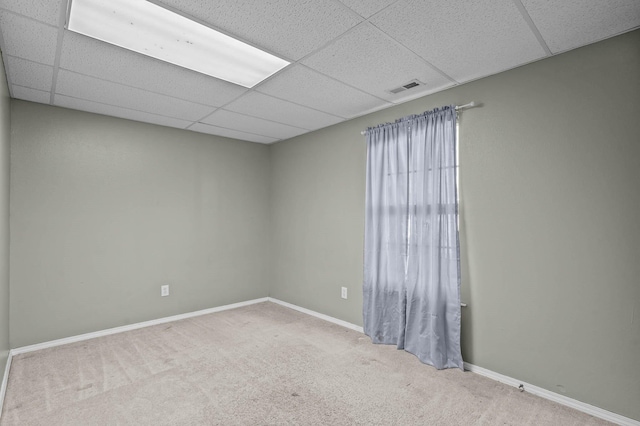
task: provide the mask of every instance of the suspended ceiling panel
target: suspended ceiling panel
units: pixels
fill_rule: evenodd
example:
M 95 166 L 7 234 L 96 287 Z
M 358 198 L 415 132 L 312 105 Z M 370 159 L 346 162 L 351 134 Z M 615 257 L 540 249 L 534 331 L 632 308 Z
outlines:
M 212 106 L 221 106 L 236 98 L 247 90 L 243 87 L 217 79 L 211 78 L 203 74 L 188 70 L 93 39 L 71 32 L 65 32 L 60 63 L 60 69 L 64 69 L 105 80 L 181 99 Z
M 138 121 L 165 126 L 184 129 L 193 123 L 190 121 L 177 119 L 155 114 L 94 102 L 58 94 L 55 98 L 55 105 L 57 106 L 121 118 L 125 118 Z
M 348 118 L 357 115 L 362 111 L 370 110 L 389 105 L 382 99 L 378 98 L 300 65 L 294 65 L 260 86 L 257 90 L 263 93 L 299 104 L 308 106 L 325 112 L 329 112 L 339 116 Z
M 371 22 L 379 28 L 458 82 L 471 80 L 499 72 L 512 67 L 516 64 L 520 65 L 543 57 L 545 52 L 521 15 L 518 9 L 511 0 L 477 0 L 470 2 L 448 2 L 445 8 L 440 0 L 401 0 L 374 17 Z M 423 20 L 428 16 L 428 26 Z
M 17 99 L 24 100 L 32 102 L 49 104 L 51 96 L 50 93 L 51 92 L 38 90 L 23 86 L 13 85 L 12 87 L 13 97 Z
M 290 60 L 297 60 L 319 48 L 363 20 L 362 18 L 338 1 L 328 0 L 272 0 L 268 1 L 208 0 L 165 0 L 163 3 L 177 10 L 198 18 L 236 37 Z
M 53 26 L 57 26 L 60 19 L 60 11 L 61 1 L 55 0 L 2 0 L 0 3 L 3 9 L 14 12 L 21 15 L 30 17 L 31 18 Z
M 640 27 L 640 0 L 478 0 L 471 2 L 443 2 L 436 0 L 152 0 L 153 2 L 292 62 L 289 66 L 254 87 L 249 89 L 116 47 L 66 30 L 64 24 L 69 0 L 0 0 L 0 45 L 11 96 L 15 98 L 260 143 L 271 143 L 321 128 L 380 109 L 588 44 Z M 414 80 L 425 84 L 394 95 L 388 91 Z
M 9 56 L 6 61 L 10 73 L 14 76 L 13 83 L 20 86 L 30 86 L 31 88 L 48 92 L 51 90 L 53 71 L 53 67 L 14 57 Z
M 2 50 L 3 55 L 9 55 L 19 57 L 44 64 L 53 65 L 56 55 L 56 51 L 58 30 L 50 26 L 15 14 L 4 12 L 0 12 L 0 28 L 3 37 L 4 47 Z
M 394 3 L 397 0 L 343 0 L 342 3 L 363 17 L 368 18 L 381 10 L 386 7 Z
M 414 97 L 442 90 L 453 85 L 454 82 L 435 69 L 423 59 L 372 25 L 367 23 L 358 26 L 335 42 L 301 62 L 315 70 L 387 101 L 398 102 L 410 93 Z M 388 91 L 406 84 L 415 79 L 426 84 L 422 87 L 396 94 Z
M 332 125 L 345 120 L 343 118 L 289 102 L 262 94 L 258 92 L 252 92 L 225 106 L 225 109 L 245 114 L 254 116 L 268 120 L 293 126 L 313 130 Z
M 523 4 L 552 52 L 557 53 L 592 43 L 616 34 L 628 31 L 628 29 L 640 26 L 640 0 L 566 0 L 555 2 L 554 7 L 550 9 L 548 0 L 522 0 Z
M 271 143 L 277 141 L 277 139 L 234 130 L 201 123 L 197 123 L 190 128 L 190 130 L 198 132 L 222 136 L 254 142 L 261 143 Z
M 221 109 L 217 109 L 213 114 L 202 120 L 203 123 L 213 125 L 224 128 L 230 128 L 253 134 L 263 134 L 276 139 L 287 139 L 307 132 L 307 129 L 301 128 L 266 120 L 259 118 Z
M 59 70 L 56 93 L 76 98 L 88 100 L 113 106 L 121 106 L 129 109 L 192 121 L 197 120 L 213 112 L 214 108 L 146 91 L 90 77 L 64 70 Z

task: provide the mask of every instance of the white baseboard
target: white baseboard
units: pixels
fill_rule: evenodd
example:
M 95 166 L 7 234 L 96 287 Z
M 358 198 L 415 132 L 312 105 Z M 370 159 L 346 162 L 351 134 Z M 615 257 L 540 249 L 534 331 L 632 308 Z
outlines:
M 640 421 L 635 420 L 603 409 L 571 398 L 559 394 L 548 390 L 481 367 L 465 362 L 464 369 L 473 373 L 475 373 L 516 388 L 523 384 L 524 391 L 543 398 L 569 407 L 588 414 L 614 423 L 623 426 L 640 426 Z
M 271 297 L 256 299 L 202 310 L 108 329 L 22 347 L 10 350 L 0 391 L 0 413 L 1 415 L 12 358 L 15 355 L 43 349 L 100 337 L 169 322 L 246 306 L 269 301 L 350 329 L 363 333 L 363 327 Z M 624 426 L 640 426 L 640 421 L 635 420 L 591 405 L 524 382 L 465 362 L 464 367 L 467 371 L 484 376 L 497 381 L 517 388 L 522 384 L 527 392 L 558 403 L 599 418 Z
M 8 357 L 6 362 L 4 374 L 0 388 L 0 416 L 1 416 L 6 392 L 11 364 L 12 358 L 12 354 L 10 350 L 8 353 Z
M 267 299 L 271 302 L 284 306 L 289 308 L 324 320 L 359 332 L 363 334 L 363 327 L 323 314 L 295 305 L 274 298 L 268 297 Z
M 123 326 L 108 329 L 79 335 L 36 344 L 21 347 L 13 349 L 9 352 L 14 356 L 20 354 L 86 340 L 95 338 L 119 333 L 165 323 L 203 315 L 237 308 L 254 304 L 268 301 L 267 297 L 247 301 L 186 313 Z

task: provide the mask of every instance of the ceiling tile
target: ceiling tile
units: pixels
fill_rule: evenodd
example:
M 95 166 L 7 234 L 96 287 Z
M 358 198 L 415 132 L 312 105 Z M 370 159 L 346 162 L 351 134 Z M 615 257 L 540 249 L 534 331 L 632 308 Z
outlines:
M 53 67 L 9 56 L 7 59 L 9 71 L 12 84 L 18 85 L 49 92 L 51 89 L 53 73 Z
M 394 2 L 398 0 L 339 0 L 344 4 L 362 16 L 368 18 Z
M 256 92 L 250 92 L 237 100 L 225 106 L 225 109 L 277 122 L 307 129 L 313 130 L 335 124 L 344 120 L 343 118 L 294 104 Z
M 397 101 L 408 95 L 419 96 L 438 91 L 455 84 L 433 69 L 421 58 L 404 47 L 370 24 L 362 24 L 332 44 L 302 61 L 304 64 L 336 79 L 342 81 L 381 98 L 391 101 Z M 427 85 L 396 94 L 387 91 L 406 84 L 415 78 Z
M 296 136 L 308 132 L 308 130 L 250 116 L 240 114 L 222 109 L 219 109 L 201 122 L 220 127 L 251 133 L 263 135 L 279 139 L 284 139 Z
M 60 67 L 68 70 L 114 82 L 119 83 L 186 100 L 213 106 L 221 106 L 238 97 L 248 89 L 243 87 L 217 79 L 108 44 L 70 31 L 65 31 L 60 62 Z
M 640 26 L 640 0 L 565 0 L 551 4 L 546 0 L 521 0 L 524 6 L 552 52 L 556 53 L 598 41 Z
M 12 13 L 6 12 L 0 12 L 0 29 L 4 38 L 5 50 L 3 54 L 14 56 L 53 66 L 56 52 L 58 30 L 52 27 Z
M 243 132 L 219 127 L 201 123 L 196 123 L 188 129 L 197 132 L 221 136 L 253 142 L 264 143 L 269 143 L 276 142 L 278 139 Z
M 378 108 L 388 105 L 387 102 L 327 77 L 301 65 L 296 65 L 285 70 L 270 80 L 258 86 L 257 91 L 296 103 L 347 118 L 359 115 L 364 111 Z
M 253 1 L 219 0 L 150 0 L 287 59 L 298 61 L 251 90 L 86 37 L 63 29 L 59 20 L 69 0 L 0 0 L 0 29 L 4 62 L 13 98 L 49 104 L 53 83 L 56 105 L 174 127 L 194 127 L 204 132 L 266 143 L 295 136 L 418 97 L 442 90 L 455 84 L 497 73 L 545 57 L 545 52 L 529 25 L 533 22 L 554 54 L 640 27 L 640 0 L 565 0 L 475 0 L 471 2 L 443 2 L 435 0 L 279 0 Z M 386 91 L 414 80 L 425 82 L 424 86 L 393 95 Z M 61 55 L 57 80 L 52 83 L 57 55 Z M 57 51 L 57 40 L 64 34 L 61 49 Z
M 54 100 L 54 105 L 62 107 L 111 116 L 137 121 L 177 128 L 185 128 L 193 122 L 137 111 L 131 110 L 114 106 L 107 105 L 57 94 Z
M 440 0 L 401 0 L 372 18 L 372 23 L 459 82 L 464 82 L 518 66 L 545 56 L 545 52 L 517 8 L 511 0 L 478 0 L 471 2 L 447 2 L 445 8 Z
M 286 0 L 252 1 L 222 0 L 213 1 L 201 0 L 162 0 L 162 3 L 200 19 L 236 37 L 289 59 L 298 60 L 363 20 L 339 2 L 331 0 L 314 0 L 296 1 Z
M 60 18 L 60 0 L 2 0 L 0 4 L 1 8 L 41 21 L 48 24 L 57 26 Z
M 57 80 L 56 93 L 109 105 L 181 119 L 195 121 L 213 112 L 214 108 L 150 92 L 113 83 L 60 69 Z
M 20 86 L 12 85 L 13 98 L 34 102 L 48 104 L 50 103 L 50 92 L 43 91 Z

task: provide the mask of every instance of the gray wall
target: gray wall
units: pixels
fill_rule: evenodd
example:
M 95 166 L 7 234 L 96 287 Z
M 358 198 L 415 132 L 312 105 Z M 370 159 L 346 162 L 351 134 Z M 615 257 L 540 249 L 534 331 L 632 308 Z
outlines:
M 463 275 L 463 298 L 470 306 L 463 311 L 463 354 L 466 361 L 600 407 L 640 420 L 640 357 L 640 221 L 640 119 L 640 30 L 608 40 L 271 146 L 272 212 L 274 263 L 271 296 L 361 325 L 365 144 L 360 131 L 370 126 L 443 105 L 480 101 L 484 106 L 462 112 L 460 123 L 461 231 Z M 349 287 L 349 300 L 340 299 L 340 286 Z
M 0 383 L 3 377 L 9 349 L 9 244 L 10 240 L 9 231 L 9 200 L 10 178 L 10 100 L 4 67 L 0 65 Z M 2 59 L 0 55 L 0 64 L 2 64 Z
M 269 146 L 261 145 L 15 100 L 12 104 L 11 177 L 11 348 L 176 314 L 268 296 L 268 186 Z M 170 284 L 170 297 L 159 297 L 162 284 Z
M 271 221 L 273 252 L 273 275 L 270 296 L 357 324 L 362 324 L 362 284 L 364 221 L 365 146 L 358 128 L 362 125 L 348 123 L 344 125 L 332 126 L 292 140 L 271 145 L 271 207 Z M 343 285 L 349 289 L 349 297 L 345 300 L 340 298 L 340 289 Z

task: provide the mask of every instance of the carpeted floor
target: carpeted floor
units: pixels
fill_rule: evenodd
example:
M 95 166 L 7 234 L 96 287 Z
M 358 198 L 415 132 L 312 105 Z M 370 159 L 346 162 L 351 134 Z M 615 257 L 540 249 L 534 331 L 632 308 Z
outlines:
M 457 370 L 438 371 L 421 363 L 412 355 L 391 346 L 372 345 L 368 337 L 356 332 L 269 302 L 20 355 L 13 358 L 1 425 L 378 425 L 601 425 L 609 423 L 474 374 Z

